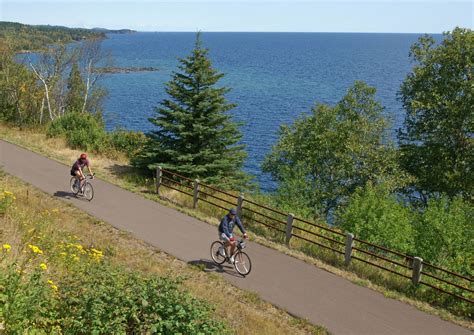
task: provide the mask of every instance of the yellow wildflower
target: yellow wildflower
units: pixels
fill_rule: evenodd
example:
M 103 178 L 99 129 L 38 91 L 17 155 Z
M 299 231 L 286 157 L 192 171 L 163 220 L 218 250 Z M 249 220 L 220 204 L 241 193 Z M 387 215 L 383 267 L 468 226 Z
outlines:
M 30 244 L 30 245 L 27 246 L 35 253 L 39 254 L 43 254 L 43 251 L 38 247 Z
M 47 270 L 47 265 L 45 263 L 41 263 L 40 266 L 41 269 L 43 270 Z
M 102 251 L 98 250 L 94 248 L 89 249 L 95 254 L 102 254 Z
M 3 244 L 3 246 L 2 246 L 4 250 L 7 250 L 5 251 L 9 252 L 11 248 L 11 245 L 7 244 Z
M 54 209 L 53 208 L 51 212 L 56 214 L 59 213 L 59 209 L 55 208 Z
M 58 288 L 54 283 L 52 280 L 49 280 L 47 281 L 51 288 L 56 291 L 58 290 Z
M 90 250 L 91 254 L 90 255 L 95 261 L 100 262 L 100 261 L 103 257 L 103 252 L 99 250 L 92 248 Z
M 2 195 L 1 194 L 1 199 L 10 198 L 14 200 L 16 200 L 16 198 L 12 192 L 8 191 L 4 191 Z
M 67 253 L 63 252 L 59 252 L 61 253 L 59 255 L 63 256 L 67 256 Z

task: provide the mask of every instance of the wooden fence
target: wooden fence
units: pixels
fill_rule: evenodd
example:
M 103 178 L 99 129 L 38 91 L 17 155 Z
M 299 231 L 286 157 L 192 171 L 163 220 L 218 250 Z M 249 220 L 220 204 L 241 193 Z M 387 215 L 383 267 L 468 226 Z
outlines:
M 156 191 L 159 195 L 161 186 L 169 188 L 192 197 L 194 209 L 201 201 L 225 211 L 232 207 L 236 208 L 239 216 L 246 222 L 263 228 L 277 235 L 288 247 L 292 238 L 326 249 L 342 256 L 345 264 L 348 265 L 354 260 L 412 281 L 415 286 L 423 285 L 468 303 L 474 304 L 473 289 L 474 278 L 461 275 L 425 262 L 421 258 L 408 255 L 359 239 L 350 233 L 346 233 L 296 217 L 292 214 L 283 212 L 246 199 L 241 195 L 237 196 L 170 171 L 158 167 L 156 173 Z

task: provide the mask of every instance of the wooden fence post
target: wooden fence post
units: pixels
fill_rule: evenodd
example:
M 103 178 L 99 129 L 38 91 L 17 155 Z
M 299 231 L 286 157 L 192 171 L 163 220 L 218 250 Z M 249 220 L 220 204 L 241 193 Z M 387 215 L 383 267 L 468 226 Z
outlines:
M 199 191 L 200 187 L 199 186 L 199 179 L 195 179 L 194 184 L 193 201 L 193 208 L 195 209 L 197 206 Z
M 240 194 L 237 201 L 237 214 L 240 218 L 242 214 L 243 200 L 244 202 L 244 195 L 242 194 Z
M 156 170 L 156 192 L 159 196 L 159 190 L 162 180 L 162 170 L 161 166 L 158 166 Z
M 290 241 L 292 234 L 292 227 L 294 219 L 294 214 L 290 213 L 289 213 L 287 218 L 286 231 L 286 237 L 285 242 L 288 247 L 290 246 Z
M 423 259 L 419 257 L 414 257 L 413 260 L 413 267 L 412 280 L 413 284 L 418 285 L 421 279 L 421 273 L 423 265 Z
M 354 235 L 350 233 L 346 233 L 345 252 L 345 263 L 346 267 L 350 263 L 352 255 L 352 250 L 354 243 L 353 238 L 354 240 Z

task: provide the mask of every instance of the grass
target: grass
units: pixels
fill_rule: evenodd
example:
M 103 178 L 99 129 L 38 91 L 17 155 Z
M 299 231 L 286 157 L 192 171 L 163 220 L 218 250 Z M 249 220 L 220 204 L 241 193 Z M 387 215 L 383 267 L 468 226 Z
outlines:
M 398 277 L 388 276 L 365 265 L 354 263 L 348 268 L 344 267 L 340 256 L 335 256 L 334 253 L 316 250 L 293 239 L 291 249 L 281 244 L 282 238 L 268 232 L 268 229 L 261 229 L 253 226 L 254 231 L 264 235 L 252 234 L 252 239 L 263 245 L 273 248 L 293 257 L 298 258 L 325 270 L 345 278 L 357 284 L 379 292 L 386 296 L 409 304 L 421 310 L 438 316 L 444 319 L 470 329 L 474 329 L 474 323 L 470 320 L 456 315 L 447 310 L 440 307 L 435 307 L 427 303 L 407 295 L 409 283 L 402 282 Z M 218 225 L 218 219 L 224 212 L 203 202 L 199 203 L 197 211 L 192 209 L 192 199 L 187 196 L 173 190 L 162 188 L 160 197 L 153 193 L 154 189 L 153 180 L 137 176 L 129 165 L 125 156 L 114 159 L 98 156 L 92 156 L 92 162 L 93 166 L 99 177 L 126 189 L 140 194 L 144 197 L 161 203 L 200 220 L 214 225 Z M 42 154 L 62 163 L 69 164 L 78 156 L 79 152 L 67 148 L 65 143 L 57 139 L 48 139 L 43 133 L 33 130 L 20 130 L 0 125 L 0 137 L 6 140 Z
M 15 217 L 21 217 L 21 222 L 30 222 L 43 215 L 47 215 L 51 221 L 51 227 L 36 227 L 35 234 L 43 237 L 53 226 L 55 231 L 66 236 L 75 236 L 82 245 L 101 249 L 112 262 L 132 270 L 149 274 L 186 278 L 183 285 L 193 296 L 210 302 L 216 309 L 217 317 L 225 321 L 235 334 L 328 334 L 324 328 L 311 325 L 303 320 L 298 319 L 262 300 L 257 294 L 248 292 L 238 289 L 227 282 L 220 276 L 204 272 L 198 267 L 191 266 L 135 238 L 129 234 L 118 230 L 108 224 L 94 218 L 70 205 L 48 195 L 10 175 L 3 175 L 0 179 L 0 190 L 9 190 L 15 195 Z M 0 236 L 2 241 L 7 241 L 12 245 L 20 245 L 25 238 L 17 224 L 5 216 L 1 217 Z M 229 301 L 232 301 L 232 308 L 229 308 Z

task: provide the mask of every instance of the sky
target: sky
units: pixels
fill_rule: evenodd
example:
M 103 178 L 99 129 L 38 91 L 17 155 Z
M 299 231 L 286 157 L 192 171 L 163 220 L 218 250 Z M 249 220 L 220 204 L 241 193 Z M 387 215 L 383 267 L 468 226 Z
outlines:
M 100 0 L 96 1 L 80 0 L 0 0 L 0 21 L 10 21 L 28 24 L 45 24 L 87 28 L 99 27 L 111 29 L 126 28 L 141 31 L 194 31 L 281 32 L 348 32 L 413 33 L 439 33 L 452 30 L 456 26 L 473 29 L 474 11 L 474 0 L 364 0 L 292 0 L 150 0 L 124 1 Z

